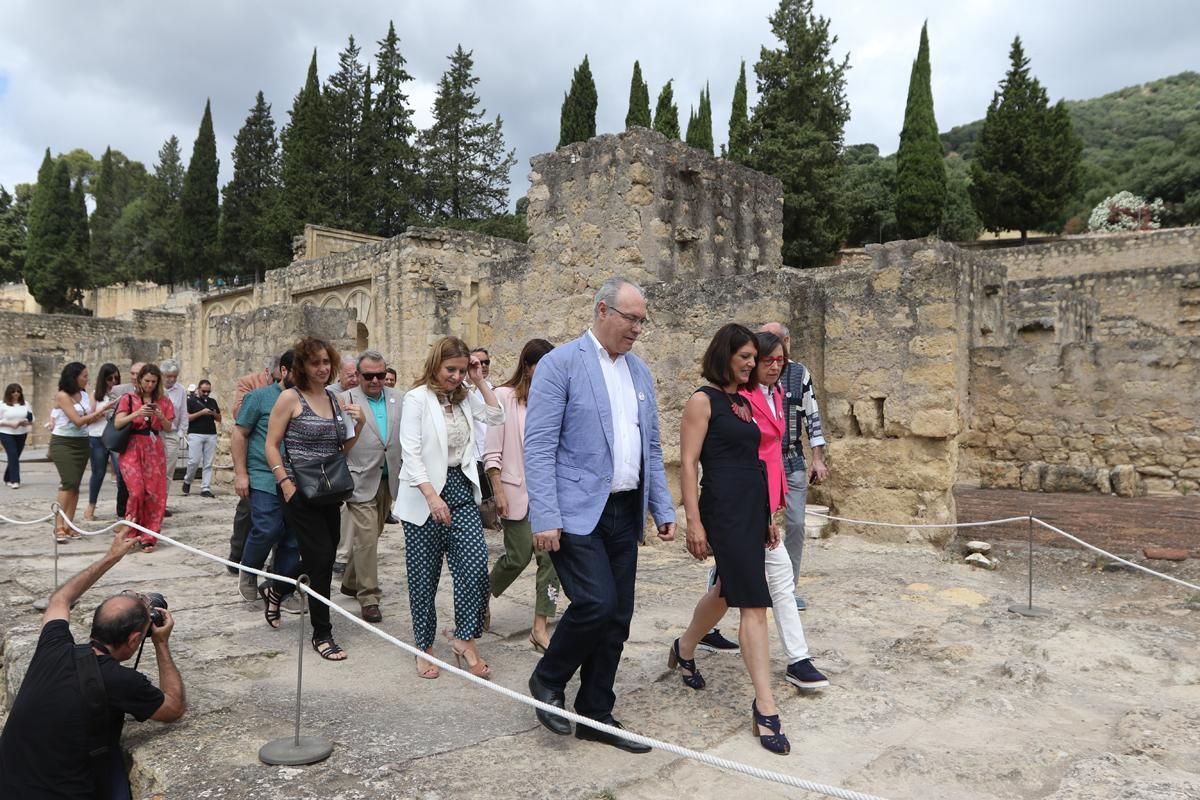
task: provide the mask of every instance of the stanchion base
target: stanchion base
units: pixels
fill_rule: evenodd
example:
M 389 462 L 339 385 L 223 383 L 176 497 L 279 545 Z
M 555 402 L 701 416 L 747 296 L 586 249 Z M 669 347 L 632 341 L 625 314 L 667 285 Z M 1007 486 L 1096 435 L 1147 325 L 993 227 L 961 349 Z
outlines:
M 44 611 L 48 606 L 49 598 L 41 598 L 32 602 L 32 606 L 35 610 Z M 78 605 L 78 599 L 70 605 L 73 610 Z
M 298 745 L 296 737 L 291 736 L 270 741 L 261 747 L 258 754 L 261 761 L 269 765 L 285 765 L 292 766 L 313 764 L 324 760 L 332 754 L 333 744 L 325 738 L 301 736 Z
M 1052 613 L 1049 609 L 1021 604 L 1010 605 L 1008 610 L 1013 613 L 1027 617 L 1046 617 L 1051 615 Z

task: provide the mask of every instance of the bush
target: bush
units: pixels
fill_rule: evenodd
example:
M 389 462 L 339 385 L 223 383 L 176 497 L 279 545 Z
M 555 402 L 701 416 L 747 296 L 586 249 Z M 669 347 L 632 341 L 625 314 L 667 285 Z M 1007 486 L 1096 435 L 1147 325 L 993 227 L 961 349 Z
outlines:
M 1092 232 L 1108 232 L 1158 229 L 1161 224 L 1161 219 L 1165 206 L 1160 198 L 1148 203 L 1144 198 L 1127 191 L 1122 191 L 1105 199 L 1092 210 L 1088 222 L 1088 229 Z

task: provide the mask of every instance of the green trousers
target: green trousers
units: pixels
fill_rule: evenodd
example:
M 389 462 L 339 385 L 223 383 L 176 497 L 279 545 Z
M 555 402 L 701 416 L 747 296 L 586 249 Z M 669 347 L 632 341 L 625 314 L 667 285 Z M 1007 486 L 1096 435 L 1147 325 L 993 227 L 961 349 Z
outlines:
M 492 596 L 499 597 L 519 576 L 535 555 L 537 561 L 535 613 L 550 618 L 556 615 L 556 602 L 560 589 L 559 580 L 548 552 L 534 553 L 532 539 L 533 532 L 528 516 L 520 520 L 502 520 L 505 552 L 495 563 L 490 573 L 490 589 Z

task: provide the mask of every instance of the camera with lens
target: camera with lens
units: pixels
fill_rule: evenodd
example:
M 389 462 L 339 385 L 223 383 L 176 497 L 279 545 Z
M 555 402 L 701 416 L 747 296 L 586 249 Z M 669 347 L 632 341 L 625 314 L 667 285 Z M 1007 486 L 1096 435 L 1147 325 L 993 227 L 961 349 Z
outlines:
M 162 593 L 155 592 L 141 593 L 142 599 L 146 602 L 150 609 L 151 622 L 154 627 L 161 627 L 165 622 L 165 617 L 162 611 L 168 609 L 168 603 L 165 597 Z

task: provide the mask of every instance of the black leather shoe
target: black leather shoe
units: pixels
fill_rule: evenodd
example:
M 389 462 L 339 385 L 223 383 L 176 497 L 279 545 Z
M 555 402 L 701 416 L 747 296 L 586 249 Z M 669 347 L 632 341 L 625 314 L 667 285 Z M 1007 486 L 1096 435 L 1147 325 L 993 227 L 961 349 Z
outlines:
M 636 754 L 649 753 L 652 747 L 606 732 L 597 730 L 584 725 L 576 725 L 575 737 L 582 740 L 594 741 L 605 744 Z M 618 728 L 624 728 L 617 720 L 609 719 L 606 724 Z
M 553 690 L 543 684 L 534 673 L 530 677 L 528 684 L 531 696 L 536 700 L 561 708 L 565 708 L 565 698 L 563 692 Z M 555 734 L 568 735 L 572 732 L 571 722 L 567 719 L 544 711 L 540 709 L 535 709 L 536 716 L 540 723 Z

